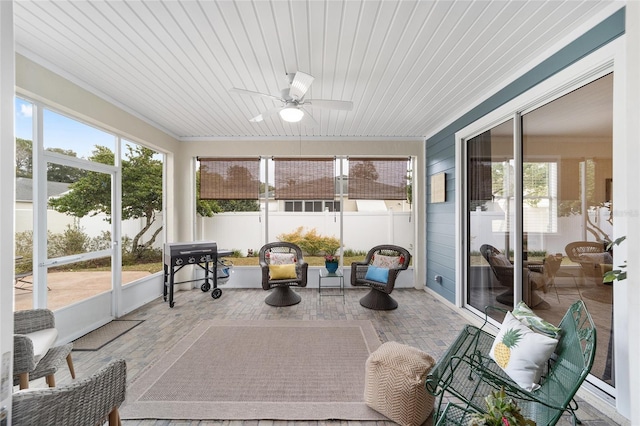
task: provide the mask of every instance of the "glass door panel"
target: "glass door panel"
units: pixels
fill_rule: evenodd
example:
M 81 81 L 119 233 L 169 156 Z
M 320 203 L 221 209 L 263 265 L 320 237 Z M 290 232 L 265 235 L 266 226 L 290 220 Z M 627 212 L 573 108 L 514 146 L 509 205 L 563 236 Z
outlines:
M 112 287 L 111 256 L 96 258 L 80 262 L 71 263 L 56 267 L 49 267 L 47 270 L 47 309 L 56 310 L 77 303 L 94 296 L 111 291 Z
M 555 324 L 559 322 L 570 304 L 579 299 L 583 300 L 594 318 L 598 331 L 598 347 L 591 374 L 614 387 L 612 348 L 612 286 L 603 284 L 602 273 L 611 267 L 611 256 L 606 251 L 607 242 L 612 239 L 612 127 L 613 75 L 609 74 L 522 116 L 523 166 L 523 238 L 528 276 L 523 275 L 523 297 L 538 315 Z
M 112 177 L 110 173 L 97 172 L 57 163 L 47 162 L 47 199 L 49 204 L 47 210 L 47 267 L 47 307 L 53 310 L 58 309 L 112 289 L 111 269 L 111 233 L 112 225 L 108 214 L 111 210 L 112 188 Z
M 506 307 L 512 306 L 513 296 L 513 269 L 511 265 L 514 243 L 514 217 L 515 207 L 513 203 L 514 185 L 513 120 L 509 120 L 467 141 L 467 169 L 468 173 L 467 212 L 469 249 L 467 262 L 468 267 L 467 303 L 477 309 L 482 311 L 486 305 L 496 305 Z
M 15 246 L 14 297 L 16 310 L 33 309 L 33 208 L 34 204 L 33 193 L 33 104 L 20 98 L 15 98 L 16 163 L 16 179 L 15 183 L 16 189 L 15 212 Z

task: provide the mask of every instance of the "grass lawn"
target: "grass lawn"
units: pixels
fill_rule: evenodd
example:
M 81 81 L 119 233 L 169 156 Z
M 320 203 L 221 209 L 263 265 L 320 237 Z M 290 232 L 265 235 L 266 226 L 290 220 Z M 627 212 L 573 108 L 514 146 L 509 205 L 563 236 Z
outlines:
M 151 272 L 152 273 L 158 272 L 163 270 L 163 262 L 155 262 L 153 263 L 149 263 L 130 265 L 124 265 L 122 270 L 129 271 L 138 271 L 142 270 Z M 256 255 L 255 257 L 228 257 L 224 260 L 230 261 L 235 266 L 259 266 L 259 259 Z M 324 266 L 324 256 L 307 256 L 303 259 L 311 266 Z M 344 257 L 344 266 L 350 266 L 352 262 L 364 260 L 364 256 L 358 256 L 354 257 Z

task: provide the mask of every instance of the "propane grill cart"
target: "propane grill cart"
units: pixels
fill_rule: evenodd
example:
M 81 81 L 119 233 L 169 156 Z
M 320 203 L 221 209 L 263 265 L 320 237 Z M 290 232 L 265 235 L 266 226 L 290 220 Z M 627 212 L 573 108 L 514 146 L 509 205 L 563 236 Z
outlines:
M 173 301 L 174 291 L 174 285 L 179 284 L 203 280 L 205 281 L 201 286 L 201 291 L 206 292 L 213 288 L 211 295 L 214 299 L 220 298 L 222 291 L 218 287 L 218 264 L 222 267 L 220 278 L 228 279 L 229 266 L 217 258 L 231 255 L 233 251 L 227 250 L 218 250 L 216 242 L 210 241 L 201 241 L 203 242 L 179 243 L 165 243 L 164 248 L 164 280 L 163 297 L 165 301 L 169 300 L 169 305 L 172 309 L 176 303 Z M 204 270 L 204 278 L 175 282 L 174 277 L 175 273 L 184 267 L 189 265 L 196 265 Z

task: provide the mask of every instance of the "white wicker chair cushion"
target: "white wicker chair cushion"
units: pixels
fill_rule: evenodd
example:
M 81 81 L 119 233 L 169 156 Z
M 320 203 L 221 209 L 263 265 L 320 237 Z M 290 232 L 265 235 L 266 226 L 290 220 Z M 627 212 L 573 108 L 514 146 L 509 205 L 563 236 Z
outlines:
M 54 344 L 57 338 L 58 334 L 57 329 L 53 328 L 48 328 L 50 329 L 45 329 L 26 334 L 27 337 L 30 338 L 33 343 L 34 355 L 35 362 L 38 363 L 39 361 L 48 351 Z

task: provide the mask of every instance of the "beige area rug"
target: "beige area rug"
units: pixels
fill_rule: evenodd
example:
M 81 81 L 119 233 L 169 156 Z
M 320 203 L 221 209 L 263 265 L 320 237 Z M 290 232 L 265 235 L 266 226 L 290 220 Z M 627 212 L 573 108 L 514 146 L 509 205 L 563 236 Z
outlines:
M 365 405 L 363 397 L 366 359 L 381 343 L 370 321 L 315 321 L 281 320 L 245 321 L 224 320 L 201 322 L 160 359 L 137 376 L 128 387 L 126 400 L 120 411 L 122 419 L 279 420 L 387 420 L 383 416 Z
M 73 342 L 73 351 L 94 351 L 98 350 L 107 344 L 129 331 L 143 322 L 142 320 L 114 320 L 101 327 L 81 337 Z

